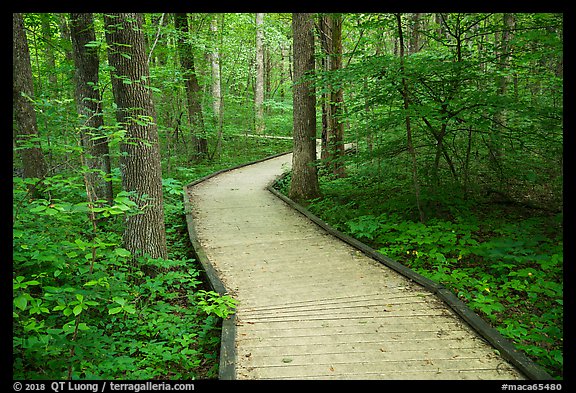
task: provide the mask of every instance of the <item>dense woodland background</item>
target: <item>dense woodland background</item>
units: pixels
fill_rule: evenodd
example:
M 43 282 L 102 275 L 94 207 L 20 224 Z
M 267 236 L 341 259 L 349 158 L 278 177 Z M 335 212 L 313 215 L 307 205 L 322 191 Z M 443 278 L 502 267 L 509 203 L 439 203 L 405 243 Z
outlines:
M 447 287 L 557 379 L 563 377 L 563 15 L 554 13 L 236 14 L 91 14 L 13 13 L 13 374 L 16 379 L 110 378 L 133 379 L 162 378 L 216 378 L 218 369 L 219 321 L 234 310 L 234 299 L 210 291 L 190 251 L 182 201 L 184 185 L 213 171 L 295 148 L 294 170 L 277 186 L 331 224 Z M 322 139 L 322 160 L 314 160 L 315 145 L 312 136 Z M 344 143 L 352 143 L 354 148 L 345 152 Z

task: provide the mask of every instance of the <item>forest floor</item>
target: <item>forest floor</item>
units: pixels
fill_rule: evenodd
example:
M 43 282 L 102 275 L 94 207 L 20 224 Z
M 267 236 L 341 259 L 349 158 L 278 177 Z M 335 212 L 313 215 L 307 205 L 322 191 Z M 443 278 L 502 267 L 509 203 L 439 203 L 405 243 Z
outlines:
M 235 320 L 235 379 L 313 378 L 330 379 L 516 379 L 524 377 L 503 359 L 444 303 L 429 291 L 329 234 L 269 192 L 266 187 L 290 167 L 291 154 L 220 174 L 189 189 L 195 232 L 203 250 L 231 295 L 238 301 Z

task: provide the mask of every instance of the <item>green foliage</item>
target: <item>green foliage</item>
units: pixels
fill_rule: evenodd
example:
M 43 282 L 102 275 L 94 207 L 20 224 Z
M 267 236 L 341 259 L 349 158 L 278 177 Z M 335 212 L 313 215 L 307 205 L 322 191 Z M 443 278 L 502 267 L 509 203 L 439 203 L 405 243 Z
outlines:
M 393 187 L 395 180 L 376 187 L 364 178 L 361 171 L 348 166 L 349 177 L 342 179 L 321 179 L 323 199 L 314 201 L 309 207 L 313 212 L 346 233 L 368 244 L 383 254 L 404 264 L 422 275 L 442 284 L 453 291 L 456 295 L 553 375 L 561 377 L 563 364 L 563 249 L 561 216 L 527 214 L 521 207 L 505 210 L 495 205 L 488 207 L 479 203 L 460 201 L 456 197 L 450 206 L 448 200 L 444 200 L 444 208 L 451 213 L 445 218 L 440 210 L 425 223 L 414 221 L 410 203 L 399 202 L 407 199 L 406 191 L 393 195 L 384 189 Z M 383 201 L 382 195 L 390 199 Z
M 215 377 L 219 338 L 219 321 L 234 309 L 234 300 L 203 290 L 199 272 L 191 259 L 152 260 L 141 258 L 136 265 L 132 263 L 130 252 L 121 247 L 118 216 L 133 211 L 134 207 L 126 193 L 118 193 L 112 206 L 103 206 L 92 210 L 103 220 L 98 224 L 103 227 L 95 234 L 88 231 L 87 204 L 80 201 L 82 184 L 63 176 L 56 176 L 45 180 L 53 196 L 50 201 L 41 199 L 25 203 L 25 180 L 14 178 L 14 200 L 22 202 L 14 208 L 13 253 L 13 327 L 14 379 L 59 379 L 68 378 L 111 379 L 116 378 L 131 379 L 166 378 L 181 379 Z M 165 179 L 166 194 L 181 197 L 181 184 L 173 179 Z M 147 265 L 153 266 L 160 272 L 153 277 L 145 275 L 141 268 Z M 175 246 L 171 249 L 181 256 L 182 252 Z
M 548 214 L 562 210 L 563 22 L 561 13 L 514 13 L 515 26 L 510 35 L 510 59 L 502 59 L 503 14 L 470 13 L 422 14 L 419 51 L 405 55 L 405 73 L 400 72 L 394 14 L 344 14 L 344 69 L 315 75 L 318 95 L 330 84 L 344 88 L 346 139 L 357 143 L 357 152 L 348 159 L 347 179 L 320 178 L 325 198 L 314 201 L 310 209 L 334 225 L 448 287 L 554 375 L 562 374 L 562 262 L 562 217 Z M 201 282 L 197 265 L 191 260 L 183 204 L 182 185 L 215 171 L 293 148 L 290 140 L 245 137 L 254 130 L 254 14 L 217 14 L 218 33 L 210 32 L 211 14 L 189 14 L 190 34 L 187 38 L 193 48 L 205 129 L 198 131 L 208 139 L 209 159 L 196 162 L 185 95 L 185 79 L 175 46 L 177 32 L 169 14 L 145 14 L 144 32 L 150 44 L 150 86 L 158 116 L 133 119 L 143 125 L 156 121 L 160 136 L 169 260 L 138 259 L 137 264 L 121 245 L 122 219 L 126 214 L 140 214 L 129 192 L 122 191 L 118 161 L 121 143 L 128 143 L 123 126 L 116 124 L 102 15 L 95 14 L 96 40 L 88 44 L 100 54 L 99 84 L 105 126 L 100 131 L 107 137 L 112 161 L 113 204 L 87 202 L 84 178 L 86 168 L 77 169 L 83 150 L 78 131 L 70 40 L 60 29 L 66 25 L 66 14 L 26 13 L 25 20 L 32 65 L 39 136 L 16 142 L 15 155 L 27 147 L 42 147 L 51 175 L 42 181 L 43 199 L 31 199 L 25 188 L 40 180 L 14 178 L 13 233 L 13 341 L 15 378 L 76 378 L 175 378 L 214 377 L 217 371 L 218 323 L 234 308 L 233 300 L 208 291 Z M 292 128 L 292 101 L 289 76 L 290 14 L 266 14 L 264 26 L 267 50 L 266 135 L 290 136 Z M 425 222 L 415 222 L 418 216 L 404 128 L 406 114 L 411 117 Z M 224 109 L 221 128 L 212 110 L 210 55 L 218 48 Z M 399 92 L 403 76 L 407 83 L 411 102 L 406 112 Z M 413 26 L 412 16 L 403 15 L 406 45 Z M 92 229 L 89 212 L 98 216 L 97 230 Z M 152 267 L 156 277 L 147 277 L 142 268 Z M 290 176 L 285 177 L 281 188 L 288 187 Z

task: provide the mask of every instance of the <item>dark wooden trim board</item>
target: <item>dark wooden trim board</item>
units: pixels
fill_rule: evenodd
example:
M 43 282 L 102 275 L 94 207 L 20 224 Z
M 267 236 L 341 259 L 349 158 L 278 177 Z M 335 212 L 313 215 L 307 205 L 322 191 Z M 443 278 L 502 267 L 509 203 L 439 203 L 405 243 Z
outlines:
M 224 295 L 228 293 L 217 273 L 198 240 L 192 216 L 192 210 L 190 200 L 189 189 L 196 185 L 216 176 L 223 173 L 261 162 L 287 154 L 292 152 L 284 152 L 251 162 L 220 170 L 203 177 L 192 182 L 184 187 L 184 206 L 189 236 L 194 252 L 194 258 L 201 263 L 211 288 L 220 295 Z M 222 321 L 222 326 L 219 369 L 219 380 L 232 380 L 236 378 L 235 360 L 236 356 L 235 346 L 236 326 L 236 315 L 232 314 Z
M 458 314 L 466 322 L 496 349 L 500 352 L 501 356 L 516 366 L 526 377 L 536 380 L 554 380 L 551 376 L 528 358 L 525 354 L 519 351 L 514 345 L 474 312 L 450 291 L 440 284 L 421 275 L 396 261 L 381 254 L 367 245 L 335 229 L 305 208 L 279 192 L 273 187 L 276 182 L 287 174 L 282 174 L 267 187 L 269 191 L 329 233 L 354 247 L 368 256 L 396 271 L 434 293 Z M 184 204 L 189 235 L 195 253 L 195 257 L 202 265 L 213 290 L 221 294 L 228 294 L 226 289 L 198 241 L 191 213 L 189 189 L 196 185 L 222 173 L 275 158 L 291 152 L 284 152 L 255 161 L 218 171 L 193 182 L 184 187 Z M 236 356 L 235 347 L 235 313 L 223 320 L 220 357 L 219 379 L 227 380 L 236 378 L 235 361 Z
M 287 174 L 282 174 L 267 187 L 269 191 L 332 235 L 354 247 L 368 256 L 376 260 L 426 288 L 435 294 L 459 315 L 466 322 L 496 349 L 500 352 L 501 356 L 516 366 L 526 377 L 536 380 L 552 380 L 555 379 L 515 347 L 513 343 L 504 337 L 451 292 L 442 285 L 423 276 L 394 260 L 387 257 L 365 244 L 335 229 L 301 205 L 282 194 L 274 188 L 274 184 L 283 178 Z

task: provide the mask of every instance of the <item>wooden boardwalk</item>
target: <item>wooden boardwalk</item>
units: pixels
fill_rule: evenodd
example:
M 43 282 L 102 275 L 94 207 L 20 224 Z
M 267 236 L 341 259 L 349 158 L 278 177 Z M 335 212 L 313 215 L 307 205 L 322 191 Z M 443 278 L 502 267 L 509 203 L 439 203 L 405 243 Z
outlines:
M 497 351 L 432 292 L 328 233 L 265 188 L 291 166 L 291 153 L 217 175 L 187 188 L 189 228 L 194 243 L 209 271 L 218 276 L 226 291 L 239 301 L 235 317 L 225 323 L 223 346 L 227 372 L 221 378 L 254 379 L 526 379 L 525 375 L 499 355 Z

